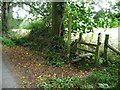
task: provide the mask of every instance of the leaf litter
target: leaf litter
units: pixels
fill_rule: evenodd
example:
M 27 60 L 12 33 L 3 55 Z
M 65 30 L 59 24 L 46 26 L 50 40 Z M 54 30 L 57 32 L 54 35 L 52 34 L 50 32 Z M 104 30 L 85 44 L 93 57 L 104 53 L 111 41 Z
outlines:
M 35 88 L 37 87 L 36 83 L 38 82 L 42 82 L 44 80 L 43 77 L 45 75 L 47 75 L 52 78 L 55 77 L 60 77 L 60 78 L 77 75 L 78 76 L 81 78 L 83 78 L 89 75 L 93 72 L 94 69 L 89 69 L 91 70 L 85 71 L 81 70 L 71 65 L 68 65 L 66 64 L 60 67 L 56 67 L 48 65 L 43 57 L 39 55 L 36 55 L 33 51 L 32 52 L 29 48 L 20 46 L 16 46 L 12 47 L 4 47 L 3 50 L 7 55 L 10 59 L 9 58 L 11 65 L 15 66 L 14 67 L 13 72 L 15 73 L 19 83 L 22 88 Z

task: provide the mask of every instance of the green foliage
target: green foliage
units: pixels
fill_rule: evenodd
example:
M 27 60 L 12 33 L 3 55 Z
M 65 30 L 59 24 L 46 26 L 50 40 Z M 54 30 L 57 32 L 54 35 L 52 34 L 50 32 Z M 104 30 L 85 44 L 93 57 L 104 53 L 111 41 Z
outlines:
M 86 78 L 86 82 L 87 82 L 92 85 L 95 85 L 95 87 L 106 88 L 115 88 L 118 81 L 118 68 L 114 66 L 115 67 L 106 67 L 97 69 L 92 75 Z
M 26 37 L 20 37 L 22 38 L 14 39 L 13 40 L 16 44 L 17 45 L 21 45 L 26 46 L 31 45 L 28 43 L 30 43 L 29 39 Z
M 31 23 L 26 26 L 26 28 L 32 30 L 31 33 L 32 35 L 32 33 L 35 34 L 48 34 L 49 33 L 51 29 L 50 30 L 51 26 L 51 25 L 50 21 L 51 23 L 50 17 L 46 17 L 48 18 L 44 18 L 38 19 L 40 18 L 36 19 L 35 18 L 32 22 L 31 20 Z M 48 20 L 49 18 L 49 22 Z
M 57 56 L 56 60 L 54 56 L 53 55 L 54 58 L 50 60 L 48 58 L 46 64 L 56 67 L 60 67 L 65 64 L 64 63 L 64 62 L 59 60 Z M 50 57 L 51 57 L 51 56 L 50 55 Z
M 98 83 L 98 88 L 111 88 L 108 84 L 104 83 Z
M 107 58 L 108 56 L 107 61 L 107 66 L 116 66 L 117 63 L 120 62 L 120 56 L 116 53 L 113 51 L 109 49 L 108 50 Z M 105 61 L 106 61 L 103 56 L 104 56 L 104 52 L 102 52 L 104 51 L 100 52 L 100 56 L 99 63 L 104 66 L 105 66 Z
M 24 3 L 30 7 L 29 14 L 30 14 L 34 17 L 30 18 L 27 19 L 31 22 L 30 25 L 34 24 L 34 26 L 36 22 L 38 28 L 38 24 L 39 26 L 41 24 L 39 22 L 43 23 L 43 26 L 51 27 L 52 17 L 51 19 L 52 14 L 51 16 L 52 9 L 52 5 L 51 2 L 33 2 L 29 3 Z M 38 23 L 37 22 L 38 20 Z
M 21 45 L 30 47 L 30 49 L 35 50 L 40 51 L 44 53 L 44 57 L 46 58 L 48 64 L 59 67 L 60 66 L 64 64 L 64 60 L 66 60 L 66 46 L 64 41 L 63 38 L 60 38 L 56 36 L 54 37 L 50 35 L 50 28 L 48 24 L 46 23 L 45 23 L 44 19 L 39 19 L 41 20 L 35 20 L 29 24 L 27 28 L 30 29 L 31 29 L 31 30 L 30 34 L 26 37 L 20 38 L 16 40 L 15 39 L 15 43 L 18 45 Z
M 19 31 L 14 32 L 14 31 L 9 30 L 8 33 L 9 38 L 11 38 L 11 40 L 15 40 L 21 37 L 21 34 L 20 36 Z
M 27 27 L 27 29 L 33 29 L 31 30 L 35 29 L 33 30 L 38 30 L 42 29 L 42 27 L 44 23 L 41 22 L 43 21 L 35 20 L 34 21 L 30 23 Z
M 44 16 L 46 17 L 50 15 L 50 12 L 52 8 L 51 2 L 33 2 L 29 3 L 24 3 L 29 6 L 30 6 L 30 11 L 28 12 L 37 18 L 39 18 L 41 16 L 39 15 Z
M 79 77 L 77 76 L 73 76 L 71 77 L 58 78 L 54 77 L 56 78 L 45 77 L 45 82 L 40 82 L 36 85 L 39 87 L 50 88 L 60 88 L 61 89 L 62 87 L 62 90 L 68 90 L 70 88 L 79 86 L 79 85 L 81 81 Z
M 64 24 L 65 22 L 65 27 L 67 27 L 68 19 L 68 17 L 71 13 L 73 15 L 72 28 L 73 31 L 72 32 L 76 33 L 77 32 L 81 32 L 86 33 L 94 31 L 93 30 L 94 25 L 95 27 L 94 21 L 91 16 L 92 16 L 91 5 L 90 7 L 89 3 L 85 2 L 86 3 L 82 2 L 78 2 L 80 3 L 74 2 L 68 2 L 66 8 L 66 13 L 68 15 L 64 16 L 66 17 L 65 20 Z
M 10 18 L 9 22 L 10 28 L 11 29 L 18 29 L 19 27 L 19 26 L 23 20 L 21 19 L 16 19 Z
M 31 49 L 39 50 L 43 50 L 46 49 L 49 44 L 50 40 L 50 36 L 51 38 L 50 33 L 51 30 L 49 24 L 48 26 L 48 21 L 46 24 L 46 20 L 42 19 L 37 19 L 39 20 L 34 20 L 26 27 L 29 29 L 31 29 L 31 31 L 29 35 L 28 36 L 29 41 L 32 43 L 30 46 Z M 32 46 L 33 44 L 33 48 Z
M 19 29 L 29 29 L 28 26 L 29 28 L 30 20 L 26 18 L 24 19 L 23 20 L 20 24 L 19 27 Z
M 108 54 L 108 65 L 111 66 L 116 66 L 120 61 L 120 55 L 118 55 L 114 52 L 112 52 Z
M 81 78 L 77 76 L 67 77 L 61 78 L 57 77 L 59 78 L 56 77 L 52 78 L 48 76 L 43 77 L 43 81 L 38 82 L 37 85 L 38 87 L 51 88 L 62 88 L 63 90 L 65 89 L 67 90 L 69 88 L 82 88 L 95 90 L 93 89 L 97 88 L 101 88 L 105 89 L 116 88 L 116 86 L 118 82 L 118 69 L 115 65 L 114 67 L 104 67 L 96 69 L 92 74 L 85 78 L 81 79 L 79 79 Z
M 42 52 L 44 52 L 46 60 L 47 60 L 47 62 L 49 65 L 53 65 L 58 67 L 62 65 L 63 65 L 64 61 L 65 59 L 66 61 L 66 46 L 64 40 L 63 42 L 63 38 L 60 38 L 56 36 L 53 37 L 50 33 L 51 29 L 50 30 L 51 24 L 50 26 L 48 21 L 46 24 L 46 19 L 43 18 L 43 19 L 34 20 L 29 24 L 27 28 L 30 29 L 31 29 L 31 31 L 28 37 L 29 41 L 33 42 L 32 43 L 31 45 L 27 45 L 31 48 L 35 50 L 42 50 Z
M 109 9 L 108 10 L 106 9 L 102 9 L 98 12 L 97 13 L 94 17 L 95 23 L 96 23 L 98 27 L 107 28 L 109 27 L 110 28 L 118 27 L 119 26 L 118 23 L 118 18 L 116 18 L 116 14 L 115 13 L 111 13 L 113 12 Z
M 3 45 L 8 46 L 12 46 L 16 44 L 9 38 L 4 37 L 0 36 L 0 43 L 1 41 Z
M 119 19 L 120 15 L 119 11 L 120 1 L 117 1 L 115 5 L 112 5 L 109 1 L 110 7 L 106 9 L 102 8 L 100 9 L 102 10 L 98 11 L 94 17 L 95 23 L 96 23 L 98 27 L 107 28 L 111 28 L 118 27 L 119 26 L 119 22 L 120 18 Z
M 52 65 L 57 66 L 61 66 L 64 62 L 65 61 L 67 60 L 66 49 L 67 48 L 63 39 L 57 36 L 53 37 L 50 41 L 49 45 L 46 51 L 46 58 Z

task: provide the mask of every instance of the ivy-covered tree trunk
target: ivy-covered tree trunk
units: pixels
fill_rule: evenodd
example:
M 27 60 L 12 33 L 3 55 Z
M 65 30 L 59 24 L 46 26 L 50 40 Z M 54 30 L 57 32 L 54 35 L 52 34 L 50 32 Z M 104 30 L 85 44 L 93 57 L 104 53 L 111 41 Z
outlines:
M 64 31 L 63 18 L 64 6 L 64 2 L 52 2 L 52 34 L 55 35 L 59 36 L 63 36 Z
M 2 33 L 3 35 L 7 35 L 7 33 L 9 29 L 8 17 L 9 9 L 9 2 L 2 2 L 2 9 L 1 7 L 2 13 L 1 17 L 2 19 Z

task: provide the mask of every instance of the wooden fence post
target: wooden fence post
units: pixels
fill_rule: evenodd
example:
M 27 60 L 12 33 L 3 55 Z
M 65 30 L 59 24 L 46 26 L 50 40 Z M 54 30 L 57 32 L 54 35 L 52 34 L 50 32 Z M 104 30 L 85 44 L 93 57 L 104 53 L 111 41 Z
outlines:
M 99 63 L 99 47 L 101 43 L 101 33 L 99 33 L 98 36 L 97 44 L 96 48 L 95 57 L 96 65 L 100 64 Z
M 80 32 L 79 37 L 77 41 L 77 47 L 78 49 L 80 47 L 80 43 L 82 39 L 82 32 L 81 34 Z M 79 54 L 79 50 L 77 49 L 77 53 Z
M 107 34 L 105 35 L 104 48 L 104 56 L 105 62 L 107 65 L 107 51 L 108 45 L 109 35 Z
M 80 43 L 82 38 L 82 33 L 80 33 L 79 36 L 78 42 Z

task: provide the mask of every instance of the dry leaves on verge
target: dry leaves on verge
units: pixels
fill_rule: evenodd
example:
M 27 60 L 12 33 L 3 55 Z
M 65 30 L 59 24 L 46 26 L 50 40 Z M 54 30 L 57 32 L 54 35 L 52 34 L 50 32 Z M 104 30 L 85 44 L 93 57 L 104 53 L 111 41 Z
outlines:
M 17 78 L 18 77 L 21 87 L 31 88 L 35 88 L 36 87 L 36 83 L 39 81 L 43 81 L 42 75 L 47 75 L 51 77 L 61 77 L 61 78 L 63 77 L 76 75 L 82 78 L 90 74 L 94 69 L 87 71 L 83 71 L 76 68 L 72 66 L 66 65 L 65 65 L 61 67 L 56 67 L 47 65 L 44 59 L 40 56 L 34 54 L 30 49 L 26 47 L 15 46 L 13 47 L 6 47 L 3 49 L 6 53 L 10 59 L 11 65 L 15 66 L 14 67 L 14 70 L 13 70 L 16 74 Z

